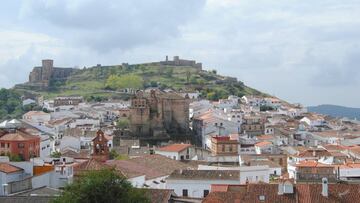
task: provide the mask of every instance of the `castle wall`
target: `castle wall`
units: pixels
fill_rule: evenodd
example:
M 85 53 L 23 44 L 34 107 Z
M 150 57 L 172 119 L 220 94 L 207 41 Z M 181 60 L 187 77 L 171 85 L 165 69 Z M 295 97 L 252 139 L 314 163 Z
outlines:
M 41 67 L 34 67 L 32 71 L 30 72 L 29 77 L 29 82 L 32 83 L 37 82 L 42 80 L 41 71 Z
M 33 86 L 31 87 L 46 88 L 49 86 L 50 80 L 63 80 L 70 76 L 73 73 L 74 69 L 72 68 L 63 68 L 53 67 L 53 60 L 47 59 L 46 60 L 42 60 L 42 66 L 34 67 L 32 71 L 30 72 L 29 77 L 29 81 L 28 85 Z
M 174 123 L 175 122 L 178 125 L 176 126 L 180 132 L 188 132 L 189 126 L 189 105 L 188 101 L 184 99 L 185 100 L 172 100 L 171 107 L 174 111 L 173 112 L 172 118 Z
M 189 66 L 197 68 L 201 70 L 202 68 L 202 63 L 197 63 L 195 62 L 197 61 L 193 60 L 180 59 L 179 56 L 174 56 L 173 61 L 169 61 L 167 55 L 165 61 L 160 61 L 160 64 L 164 65 L 179 66 Z
M 133 134 L 140 137 L 143 136 L 150 136 L 151 132 L 150 131 L 150 108 L 149 108 L 146 100 L 141 98 L 136 98 L 131 101 L 130 116 L 130 129 Z
M 51 79 L 64 79 L 68 77 L 73 73 L 74 69 L 70 68 L 59 68 L 55 67 L 57 68 L 53 68 L 52 75 L 51 74 Z

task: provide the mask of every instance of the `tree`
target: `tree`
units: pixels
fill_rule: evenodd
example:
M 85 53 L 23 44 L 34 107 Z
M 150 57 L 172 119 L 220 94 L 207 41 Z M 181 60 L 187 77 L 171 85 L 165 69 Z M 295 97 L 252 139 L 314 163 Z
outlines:
M 113 149 L 109 152 L 109 156 L 110 160 L 117 159 L 119 156 L 118 152 L 114 149 Z
M 7 151 L 6 156 L 8 156 L 10 161 L 15 162 L 17 162 L 24 161 L 23 157 L 20 155 L 16 154 L 12 154 L 8 152 Z
M 189 83 L 190 81 L 191 76 L 191 72 L 189 71 L 187 71 L 186 74 L 186 82 Z
M 24 112 L 22 105 L 22 102 L 20 96 L 16 91 L 9 89 L 10 90 L 4 88 L 0 89 L 0 120 L 14 118 L 19 118 Z
M 63 193 L 52 202 L 57 203 L 89 203 L 112 202 L 126 203 L 145 202 L 150 202 L 148 198 L 144 194 L 144 192 L 140 189 L 133 188 L 131 184 L 122 176 L 113 169 L 101 169 L 103 170 L 85 172 L 82 176 L 73 183 L 65 187 Z
M 171 78 L 173 75 L 173 69 L 174 68 L 171 67 L 167 68 L 165 72 L 165 76 Z
M 60 158 L 61 156 L 61 152 L 57 151 L 53 151 L 55 152 L 52 152 L 50 156 L 53 158 Z
M 116 124 L 118 128 L 123 129 L 127 128 L 129 125 L 129 120 L 125 118 L 121 118 L 123 119 L 119 119 Z

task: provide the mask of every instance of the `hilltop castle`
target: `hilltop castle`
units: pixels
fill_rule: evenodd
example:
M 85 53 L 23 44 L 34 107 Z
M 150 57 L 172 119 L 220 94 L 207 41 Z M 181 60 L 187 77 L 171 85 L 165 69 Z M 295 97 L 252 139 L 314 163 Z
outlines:
M 195 62 L 197 61 L 193 60 L 180 59 L 179 56 L 175 56 L 173 57 L 173 61 L 170 61 L 168 58 L 168 56 L 166 56 L 165 61 L 160 61 L 160 64 L 164 65 L 179 66 L 190 66 L 196 68 L 200 70 L 202 70 L 202 63 L 197 63 Z
M 64 80 L 72 74 L 75 70 L 74 68 L 70 68 L 56 67 L 53 66 L 53 60 L 47 59 L 43 60 L 42 61 L 42 66 L 37 66 L 33 68 L 29 75 L 29 80 L 27 84 L 28 85 L 41 88 L 47 88 L 49 85 L 51 80 Z

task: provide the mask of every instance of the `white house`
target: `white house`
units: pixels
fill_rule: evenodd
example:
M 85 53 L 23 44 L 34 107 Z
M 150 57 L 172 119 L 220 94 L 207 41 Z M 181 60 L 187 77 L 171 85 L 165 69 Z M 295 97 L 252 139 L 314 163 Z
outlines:
M 25 106 L 31 104 L 36 104 L 36 101 L 32 99 L 26 99 L 22 101 L 23 106 Z
M 240 175 L 240 184 L 246 184 L 246 180 L 250 183 L 264 182 L 269 183 L 269 174 L 274 175 L 281 176 L 281 166 L 269 160 L 252 160 L 251 162 L 250 160 L 250 165 L 232 166 L 227 166 L 205 165 L 200 165 L 198 166 L 198 170 L 226 170 L 243 171 Z
M 240 184 L 240 172 L 232 170 L 175 170 L 166 180 L 166 189 L 172 189 L 179 196 L 197 198 L 201 198 L 206 197 L 209 193 L 211 189 L 211 184 Z
M 159 154 L 175 160 L 206 160 L 208 156 L 209 156 L 211 152 L 207 150 L 200 148 L 195 147 L 190 144 L 172 144 L 167 146 L 159 148 L 155 150 L 155 154 Z
M 259 142 L 255 144 L 255 148 L 256 154 L 271 153 L 273 152 L 273 143 L 268 141 L 261 141 L 263 142 Z
M 3 163 L 0 163 L 0 181 L 1 187 L 0 192 L 0 196 L 6 195 L 18 191 L 9 191 L 11 187 L 8 186 L 13 184 L 13 182 L 14 182 L 23 180 L 28 177 L 29 177 L 22 168 L 15 166 L 9 163 Z
M 314 139 L 319 141 L 319 143 L 328 144 L 340 144 L 341 141 L 345 139 L 344 138 L 339 132 L 340 131 L 334 131 L 332 130 L 330 131 L 312 132 L 311 134 L 313 138 Z
M 269 166 L 265 165 L 261 166 L 248 166 L 240 167 L 240 184 L 246 184 L 247 182 L 252 183 L 262 182 L 269 183 L 269 179 L 270 173 Z
M 41 140 L 40 143 L 40 157 L 43 158 L 49 157 L 51 153 L 51 140 L 49 136 L 47 135 L 40 135 Z
M 211 137 L 217 135 L 221 136 L 223 135 L 227 135 L 237 133 L 241 130 L 240 129 L 241 123 L 234 122 L 227 119 L 227 115 L 220 111 L 215 110 L 211 110 L 193 119 L 193 129 L 195 132 L 197 140 L 202 144 L 203 148 L 207 149 L 210 148 L 211 144 Z
M 313 128 L 315 127 L 322 126 L 326 124 L 326 122 L 323 116 L 316 114 L 309 114 L 307 115 L 300 120 L 300 122 L 303 122 L 307 124 L 308 125 Z

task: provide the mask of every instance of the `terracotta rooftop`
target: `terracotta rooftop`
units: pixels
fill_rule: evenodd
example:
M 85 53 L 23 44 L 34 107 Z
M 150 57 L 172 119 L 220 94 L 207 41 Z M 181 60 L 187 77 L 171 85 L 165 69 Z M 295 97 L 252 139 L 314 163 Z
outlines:
M 61 151 L 62 156 L 66 157 L 70 157 L 76 159 L 88 159 L 90 156 L 90 150 L 84 149 L 82 149 L 78 152 L 74 151 L 70 149 L 65 149 L 67 150 Z
M 4 173 L 11 173 L 23 171 L 23 169 L 12 165 L 7 163 L 0 163 L 0 171 Z
M 161 151 L 176 152 L 180 152 L 186 149 L 192 145 L 190 144 L 172 144 L 170 145 L 156 149 L 157 151 Z
M 299 154 L 298 156 L 301 157 L 318 157 L 331 156 L 331 153 L 324 149 L 308 149 L 300 153 Z
M 338 131 L 332 130 L 327 130 L 329 131 L 313 132 L 314 136 L 315 135 L 326 138 L 331 137 L 341 138 L 342 137 L 342 133 Z
M 17 130 L 16 132 L 11 132 L 7 133 L 0 137 L 0 140 L 3 141 L 23 141 L 36 139 L 40 139 L 40 137 L 38 136 L 33 135 L 26 133 L 22 131 Z
M 270 135 L 262 135 L 255 137 L 259 140 L 269 140 L 274 139 L 274 136 Z
M 286 202 L 295 203 L 326 203 L 330 202 L 333 203 L 337 202 L 352 203 L 358 202 L 360 198 L 360 193 L 358 192 L 360 189 L 360 184 L 328 184 L 328 196 L 324 197 L 321 192 L 322 192 L 322 184 L 296 184 L 294 187 L 294 193 L 281 195 L 278 194 L 278 184 L 248 184 L 245 191 L 243 190 L 237 191 L 215 192 L 211 192 L 203 201 L 203 203 L 251 203 L 263 202 L 270 203 L 275 202 L 288 203 Z M 262 201 L 260 200 L 260 196 L 265 200 Z M 237 187 L 245 187 L 240 185 Z
M 76 163 L 75 162 L 73 169 L 74 167 L 74 174 L 77 175 L 82 172 L 87 171 L 96 170 L 100 170 L 108 168 L 111 168 L 107 165 L 103 164 L 103 163 L 98 161 L 94 159 L 89 159 L 82 162 Z
M 147 179 L 151 179 L 164 176 L 169 175 L 176 169 L 186 169 L 190 168 L 193 169 L 198 168 L 188 164 L 168 158 L 161 155 L 155 154 L 153 155 L 146 155 L 131 159 L 127 160 L 110 160 L 105 163 L 111 166 L 114 166 L 116 170 L 120 170 L 126 177 L 130 178 L 145 175 Z
M 298 198 L 299 202 L 314 202 L 318 203 L 339 202 L 347 202 L 351 203 L 358 202 L 360 198 L 360 185 L 358 184 L 329 184 L 328 186 L 329 188 L 328 197 L 325 197 L 321 195 L 322 188 L 322 184 L 299 184 L 297 185 L 296 186 L 296 190 L 298 194 Z
M 262 147 L 270 145 L 272 145 L 272 142 L 266 141 L 262 141 L 264 142 L 259 142 L 255 144 L 255 146 Z
M 171 196 L 175 194 L 173 190 L 167 189 L 144 189 L 142 190 L 145 194 L 145 196 L 146 196 L 152 201 L 150 202 L 159 203 L 168 203 L 171 197 Z
M 41 115 L 51 115 L 48 113 L 46 113 L 42 111 L 30 111 L 26 113 L 25 112 L 24 116 L 28 116 Z
M 322 145 L 322 147 L 329 151 L 339 151 L 344 150 L 348 147 L 346 147 L 342 145 L 338 145 L 329 144 L 325 145 Z
M 310 160 L 306 161 L 301 161 L 297 164 L 295 165 L 298 167 L 334 167 L 331 165 L 323 164 L 316 161 Z

